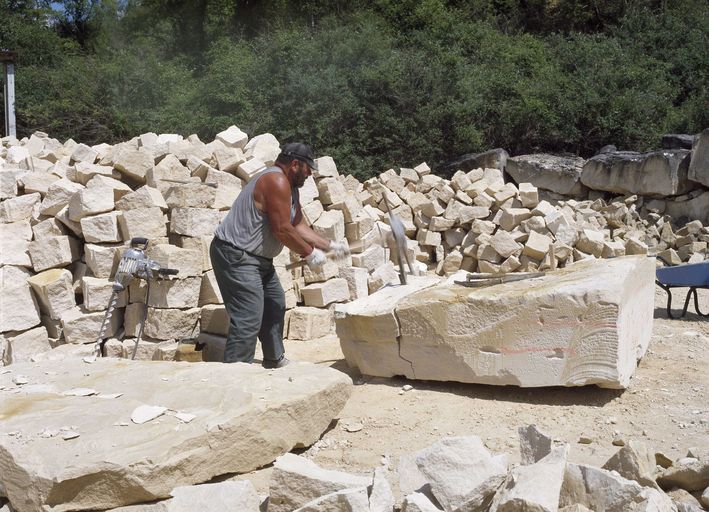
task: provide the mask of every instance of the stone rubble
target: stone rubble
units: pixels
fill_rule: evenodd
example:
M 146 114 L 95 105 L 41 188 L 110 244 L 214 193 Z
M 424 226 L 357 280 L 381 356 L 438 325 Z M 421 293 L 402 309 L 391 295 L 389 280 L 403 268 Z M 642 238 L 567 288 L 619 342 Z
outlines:
M 669 149 L 643 154 L 604 152 L 588 160 L 547 155 L 510 155 L 500 149 L 477 155 L 467 155 L 448 169 L 450 179 L 435 175 L 425 162 L 412 168 L 391 169 L 363 182 L 340 172 L 331 156 L 318 158 L 319 169 L 300 191 L 305 220 L 324 236 L 347 239 L 354 250 L 350 260 L 329 263 L 320 275 L 303 268 L 284 269 L 294 258 L 286 248 L 277 263 L 289 310 L 302 310 L 293 326 L 292 338 L 326 334 L 329 328 L 303 329 L 304 324 L 332 325 L 315 307 L 332 316 L 332 305 L 359 299 L 398 282 L 398 254 L 391 250 L 387 203 L 403 223 L 409 242 L 406 250 L 411 260 L 442 276 L 458 271 L 498 273 L 553 270 L 587 258 L 609 258 L 634 254 L 656 254 L 671 264 L 694 263 L 709 258 L 709 163 L 706 158 L 709 134 L 706 130 L 694 139 L 694 149 Z M 214 230 L 245 183 L 277 157 L 279 141 L 269 133 L 251 137 L 233 125 L 205 144 L 195 136 L 147 133 L 115 145 L 102 144 L 91 147 L 69 140 L 63 144 L 40 131 L 21 140 L 11 137 L 0 138 L 0 219 L 4 236 L 0 238 L 3 298 L 0 332 L 11 337 L 44 324 L 52 346 L 68 343 L 93 343 L 97 331 L 72 329 L 70 323 L 94 325 L 108 306 L 102 303 L 106 295 L 92 280 L 103 278 L 106 291 L 118 261 L 133 236 L 148 237 L 150 255 L 164 266 L 180 268 L 174 284 L 164 283 L 151 302 L 150 318 L 166 318 L 170 327 L 162 330 L 153 323 L 149 337 L 158 342 L 178 339 L 196 317 L 204 319 L 205 306 L 222 303 L 210 271 L 208 249 Z M 116 320 L 145 300 L 131 294 L 120 301 L 108 335 L 129 339 L 136 333 Z M 69 275 L 77 298 L 73 300 L 65 285 Z M 202 278 L 197 291 L 192 277 Z M 514 181 L 505 182 L 504 169 Z M 73 310 L 71 320 L 60 319 Z

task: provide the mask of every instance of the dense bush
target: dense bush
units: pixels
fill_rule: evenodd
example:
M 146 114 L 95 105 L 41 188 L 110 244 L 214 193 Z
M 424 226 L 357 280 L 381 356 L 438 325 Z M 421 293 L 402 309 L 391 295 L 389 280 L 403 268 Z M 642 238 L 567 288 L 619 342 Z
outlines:
M 589 155 L 610 142 L 624 149 L 643 150 L 657 147 L 663 132 L 694 133 L 709 125 L 709 8 L 704 0 L 636 0 L 627 2 L 563 0 L 424 0 L 252 1 L 242 0 L 133 0 L 123 1 L 73 0 L 58 3 L 0 0 L 0 47 L 17 51 L 17 112 L 20 137 L 38 130 L 88 143 L 115 142 L 146 131 L 196 133 L 207 140 L 232 123 L 252 134 L 271 132 L 281 140 L 306 140 L 320 153 L 333 155 L 343 170 L 363 178 L 392 166 L 415 164 L 424 160 L 435 166 L 462 154 L 501 146 L 516 154 L 540 151 Z

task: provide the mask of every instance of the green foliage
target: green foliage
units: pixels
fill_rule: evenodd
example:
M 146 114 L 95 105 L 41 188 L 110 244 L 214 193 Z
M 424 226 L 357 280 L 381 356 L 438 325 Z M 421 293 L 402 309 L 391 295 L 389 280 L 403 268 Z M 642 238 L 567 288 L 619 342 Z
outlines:
M 607 143 L 638 151 L 657 147 L 661 135 L 668 132 L 695 133 L 709 125 L 709 8 L 704 0 L 627 0 L 415 0 L 311 0 L 296 2 L 289 0 L 66 0 L 62 2 L 0 0 L 0 46 L 17 51 L 17 106 L 20 137 L 39 129 L 61 139 L 72 137 L 85 143 L 116 142 L 147 131 L 198 134 L 204 141 L 234 123 L 251 135 L 270 132 L 280 140 L 303 140 L 312 144 L 318 154 L 333 155 L 341 169 L 363 179 L 390 167 L 414 165 L 424 160 L 434 167 L 463 154 L 502 146 L 514 154 L 533 152 L 568 152 L 588 156 Z

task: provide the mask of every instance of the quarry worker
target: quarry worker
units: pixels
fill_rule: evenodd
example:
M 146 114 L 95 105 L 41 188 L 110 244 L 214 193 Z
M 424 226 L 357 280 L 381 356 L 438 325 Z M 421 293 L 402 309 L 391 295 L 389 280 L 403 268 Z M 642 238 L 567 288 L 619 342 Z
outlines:
M 315 233 L 303 220 L 299 198 L 299 190 L 316 167 L 312 149 L 303 143 L 289 143 L 284 145 L 273 167 L 269 167 L 252 178 L 237 197 L 226 216 L 217 228 L 210 249 L 210 258 L 230 322 L 223 362 L 253 362 L 257 338 L 261 339 L 264 368 L 279 368 L 291 362 L 285 357 L 283 339 L 285 308 L 285 295 L 271 260 L 282 251 L 284 245 L 304 259 L 310 269 L 317 271 L 327 260 L 324 251 L 331 251 L 338 259 L 350 253 L 346 242 L 329 240 Z

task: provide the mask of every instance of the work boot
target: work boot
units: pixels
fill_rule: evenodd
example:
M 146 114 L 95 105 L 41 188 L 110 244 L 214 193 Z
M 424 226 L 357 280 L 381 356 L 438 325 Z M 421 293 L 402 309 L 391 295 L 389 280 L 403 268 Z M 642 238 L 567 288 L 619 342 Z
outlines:
M 263 360 L 262 366 L 266 369 L 274 369 L 283 367 L 291 363 L 289 359 L 284 356 L 282 356 L 279 360 L 275 361 L 271 360 Z

